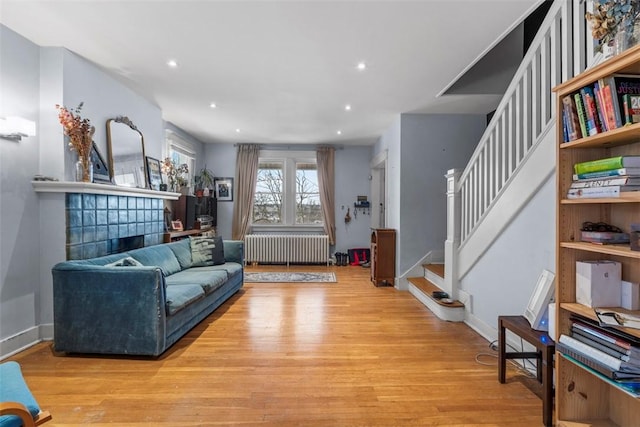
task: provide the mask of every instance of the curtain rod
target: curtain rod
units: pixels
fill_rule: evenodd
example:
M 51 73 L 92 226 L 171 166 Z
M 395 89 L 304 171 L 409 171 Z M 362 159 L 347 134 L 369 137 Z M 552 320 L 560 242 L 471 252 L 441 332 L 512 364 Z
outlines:
M 339 146 L 327 144 L 316 145 L 314 144 L 292 144 L 288 145 L 282 144 L 252 144 L 257 145 L 261 148 L 259 149 L 280 150 L 314 150 L 320 147 L 332 147 L 337 150 L 340 150 L 344 149 L 344 146 Z M 234 143 L 233 146 L 236 147 L 243 144 L 238 143 Z

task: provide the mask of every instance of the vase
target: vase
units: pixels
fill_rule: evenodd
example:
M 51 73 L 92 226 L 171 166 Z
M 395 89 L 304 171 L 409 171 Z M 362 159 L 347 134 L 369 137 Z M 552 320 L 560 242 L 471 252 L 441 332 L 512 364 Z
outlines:
M 79 156 L 77 161 L 75 165 L 75 178 L 77 182 L 89 182 L 89 183 L 93 182 L 93 165 L 90 159 L 85 157 Z

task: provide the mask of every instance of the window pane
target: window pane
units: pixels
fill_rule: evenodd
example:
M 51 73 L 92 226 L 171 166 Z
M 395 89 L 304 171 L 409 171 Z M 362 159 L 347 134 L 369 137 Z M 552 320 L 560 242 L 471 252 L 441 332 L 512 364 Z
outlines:
M 260 162 L 257 176 L 257 180 L 253 211 L 253 224 L 282 224 L 282 208 L 284 184 L 283 162 Z
M 296 163 L 296 185 L 295 190 L 296 216 L 295 220 L 296 224 L 323 224 L 320 202 L 317 171 L 317 167 L 315 163 Z

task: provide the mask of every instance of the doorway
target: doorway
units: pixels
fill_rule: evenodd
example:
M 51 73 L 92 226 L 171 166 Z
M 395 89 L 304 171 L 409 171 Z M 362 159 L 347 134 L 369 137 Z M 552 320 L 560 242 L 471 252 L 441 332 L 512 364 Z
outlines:
M 386 178 L 387 156 L 387 151 L 385 150 L 374 157 L 370 164 L 371 170 L 370 181 L 371 179 L 371 228 L 386 228 L 387 221 L 386 208 Z

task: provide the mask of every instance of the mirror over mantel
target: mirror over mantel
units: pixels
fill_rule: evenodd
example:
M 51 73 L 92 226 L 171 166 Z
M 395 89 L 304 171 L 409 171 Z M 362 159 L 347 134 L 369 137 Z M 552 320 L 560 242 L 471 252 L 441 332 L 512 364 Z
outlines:
M 127 116 L 119 116 L 108 120 L 106 124 L 107 130 L 107 140 L 109 160 L 109 167 L 111 176 L 115 185 L 136 188 L 148 188 L 145 167 L 145 157 L 144 138 L 142 133 Z

